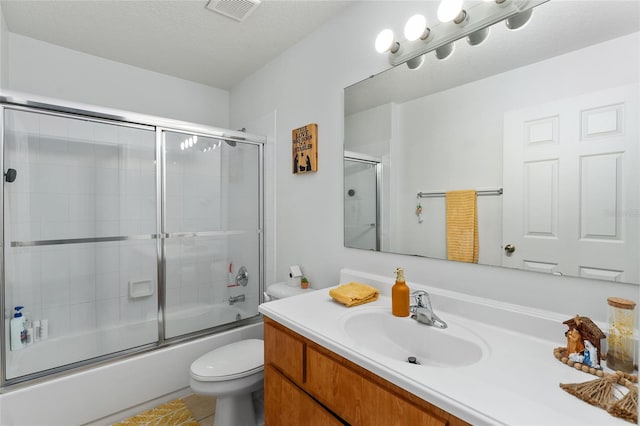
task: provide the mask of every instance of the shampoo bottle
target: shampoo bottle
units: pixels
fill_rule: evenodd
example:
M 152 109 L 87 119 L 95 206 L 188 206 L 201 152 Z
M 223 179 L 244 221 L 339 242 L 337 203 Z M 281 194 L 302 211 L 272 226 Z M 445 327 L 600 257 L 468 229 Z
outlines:
M 27 342 L 27 331 L 25 327 L 25 319 L 20 311 L 24 308 L 21 306 L 16 306 L 14 316 L 10 322 L 10 338 L 11 350 L 17 350 L 21 349 L 25 347 Z
M 408 287 L 406 284 L 404 276 L 404 270 L 401 268 L 396 268 L 396 281 L 392 288 L 392 314 L 395 316 L 404 317 L 409 316 L 410 292 Z

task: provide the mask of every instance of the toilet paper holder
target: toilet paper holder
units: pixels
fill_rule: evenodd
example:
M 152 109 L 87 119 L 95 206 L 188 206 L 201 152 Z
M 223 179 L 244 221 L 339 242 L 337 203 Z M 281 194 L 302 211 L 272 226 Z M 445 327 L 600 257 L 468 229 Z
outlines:
M 288 284 L 291 286 L 300 286 L 301 282 L 302 274 L 301 268 L 297 265 L 294 265 L 289 267 L 289 277 Z

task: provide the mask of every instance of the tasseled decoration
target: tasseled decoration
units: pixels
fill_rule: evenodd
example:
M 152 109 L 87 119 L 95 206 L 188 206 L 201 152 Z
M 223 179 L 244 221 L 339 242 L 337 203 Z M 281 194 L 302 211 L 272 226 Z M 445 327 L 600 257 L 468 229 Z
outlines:
M 618 379 L 618 375 L 607 375 L 607 376 L 583 383 L 565 384 L 560 383 L 560 387 L 569 393 L 579 398 L 592 405 L 605 409 L 609 407 L 614 398 L 614 383 L 616 383 Z
M 633 423 L 637 425 L 638 417 L 638 387 L 632 385 L 628 386 L 629 392 L 623 397 L 614 403 L 607 411 L 612 415 Z
M 416 209 L 416 214 L 418 217 L 418 222 L 421 223 L 423 222 L 422 209 L 422 207 L 418 199 Z

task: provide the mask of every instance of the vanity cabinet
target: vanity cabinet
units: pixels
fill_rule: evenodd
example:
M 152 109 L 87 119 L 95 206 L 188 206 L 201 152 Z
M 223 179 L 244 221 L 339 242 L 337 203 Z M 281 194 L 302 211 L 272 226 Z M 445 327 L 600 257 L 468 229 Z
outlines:
M 265 426 L 275 426 L 292 424 L 327 425 L 339 424 L 362 425 L 395 425 L 456 426 L 469 424 L 423 400 L 346 359 L 303 337 L 265 316 L 264 326 L 265 362 Z

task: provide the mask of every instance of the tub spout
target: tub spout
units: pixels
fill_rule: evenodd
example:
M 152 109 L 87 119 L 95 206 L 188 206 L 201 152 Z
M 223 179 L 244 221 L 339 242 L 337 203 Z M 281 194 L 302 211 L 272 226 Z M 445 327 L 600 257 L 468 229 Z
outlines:
M 233 305 L 237 302 L 244 302 L 245 300 L 245 296 L 246 295 L 242 294 L 237 296 L 232 296 L 228 298 L 229 305 Z

